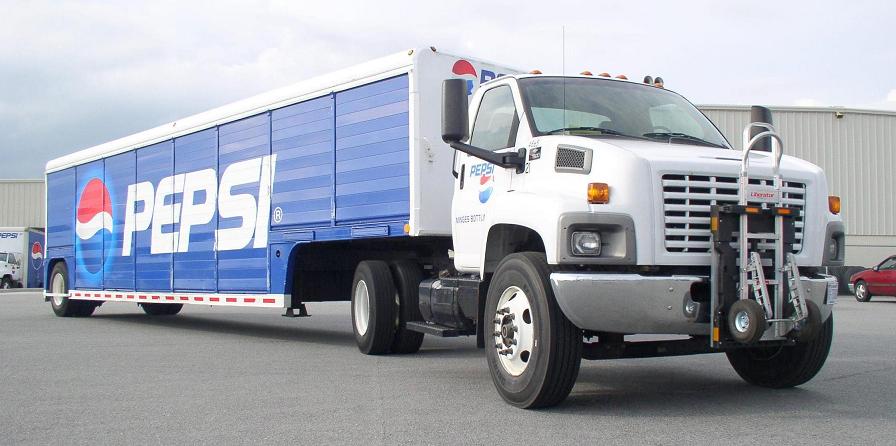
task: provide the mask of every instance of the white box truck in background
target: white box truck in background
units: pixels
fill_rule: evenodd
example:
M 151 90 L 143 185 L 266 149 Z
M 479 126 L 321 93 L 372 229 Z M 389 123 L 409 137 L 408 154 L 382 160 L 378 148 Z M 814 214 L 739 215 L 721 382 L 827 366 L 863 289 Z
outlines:
M 414 353 L 425 336 L 474 336 L 485 351 L 493 381 L 501 397 L 517 407 L 546 407 L 563 401 L 574 385 L 581 360 L 724 352 L 743 379 L 764 387 L 791 387 L 808 381 L 821 369 L 831 342 L 835 280 L 818 272 L 821 266 L 843 264 L 843 232 L 837 197 L 829 197 L 824 172 L 805 161 L 782 155 L 781 143 L 767 117 L 745 130 L 746 147 L 771 149 L 736 152 L 708 119 L 680 95 L 655 85 L 606 77 L 530 74 L 425 48 L 405 52 L 259 96 L 48 162 L 47 298 L 58 316 L 87 316 L 105 302 L 134 302 L 151 316 L 174 315 L 186 304 L 255 306 L 285 309 L 285 316 L 307 316 L 306 302 L 351 300 L 352 325 L 359 349 L 365 354 Z M 647 341 L 626 339 L 631 334 L 682 335 L 680 339 Z
M 0 227 L 0 288 L 39 288 L 43 286 L 43 253 L 44 232 L 37 228 L 15 227 Z

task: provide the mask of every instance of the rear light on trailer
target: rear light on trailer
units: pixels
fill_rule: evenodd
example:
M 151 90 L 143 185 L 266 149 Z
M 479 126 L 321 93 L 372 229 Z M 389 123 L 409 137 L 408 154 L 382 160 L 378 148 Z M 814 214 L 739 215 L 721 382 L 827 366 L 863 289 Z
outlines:
M 841 212 L 841 200 L 839 196 L 829 196 L 828 199 L 829 208 L 830 212 L 836 215 Z
M 587 191 L 587 199 L 590 204 L 605 204 L 609 202 L 610 196 L 609 186 L 605 183 L 589 183 Z

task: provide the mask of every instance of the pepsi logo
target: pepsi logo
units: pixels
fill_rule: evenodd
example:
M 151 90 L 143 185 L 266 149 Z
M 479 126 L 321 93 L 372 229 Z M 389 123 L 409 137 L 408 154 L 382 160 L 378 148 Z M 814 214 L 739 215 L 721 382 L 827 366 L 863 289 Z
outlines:
M 33 242 L 31 250 L 31 264 L 33 269 L 39 270 L 43 263 L 43 250 L 40 242 Z
M 76 233 L 81 240 L 87 240 L 91 238 L 100 231 L 105 229 L 111 233 L 113 229 L 113 223 L 111 209 L 111 202 L 108 190 L 105 185 L 101 180 L 94 178 L 88 182 L 82 192 L 77 206 Z

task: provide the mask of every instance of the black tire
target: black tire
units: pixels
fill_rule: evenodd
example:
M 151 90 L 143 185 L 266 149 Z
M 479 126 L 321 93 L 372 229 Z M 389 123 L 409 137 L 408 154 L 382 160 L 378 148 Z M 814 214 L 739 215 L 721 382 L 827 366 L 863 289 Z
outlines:
M 833 327 L 833 314 L 822 325 L 819 333 L 813 341 L 798 343 L 793 346 L 783 346 L 767 348 L 751 348 L 734 350 L 727 352 L 728 360 L 740 377 L 750 384 L 768 388 L 787 388 L 797 386 L 809 381 L 821 370 L 828 355 L 832 341 Z
M 508 255 L 499 265 L 490 283 L 483 319 L 486 345 L 486 356 L 493 382 L 500 396 L 510 404 L 522 408 L 538 408 L 556 405 L 566 398 L 575 384 L 581 362 L 583 337 L 582 331 L 567 319 L 556 302 L 549 279 L 550 270 L 543 253 L 526 252 Z M 507 302 L 521 297 L 514 287 L 523 292 L 522 297 L 529 306 L 528 322 L 524 311 L 519 320 L 531 325 L 532 341 L 528 342 L 522 338 L 523 327 L 513 326 L 505 332 L 507 313 L 498 320 L 498 305 L 503 296 L 510 296 Z M 520 360 L 526 363 L 521 372 L 513 375 L 502 362 L 499 351 L 508 347 L 518 350 L 507 355 L 506 361 Z M 504 334 L 513 332 L 519 336 L 519 344 L 508 342 Z M 509 321 L 516 321 L 518 317 L 514 314 Z M 531 344 L 531 351 L 521 349 Z
M 12 283 L 11 279 L 7 277 L 3 277 L 0 281 L 0 289 L 8 289 L 12 288 Z
M 178 314 L 182 310 L 183 304 L 167 304 L 159 303 L 155 304 L 141 303 L 139 305 L 147 315 L 154 316 L 172 316 Z
M 808 313 L 806 318 L 802 323 L 801 327 L 796 332 L 796 337 L 799 342 L 808 342 L 814 339 L 822 331 L 822 322 L 820 310 L 815 302 L 810 300 L 806 300 L 807 313 Z
M 352 325 L 358 347 L 363 354 L 375 355 L 388 353 L 394 339 L 395 325 L 395 298 L 396 292 L 389 266 L 385 261 L 361 261 L 356 269 L 352 287 Z M 366 294 L 366 303 L 361 301 Z M 366 305 L 366 315 L 362 309 Z M 364 288 L 363 295 L 360 288 Z
M 411 261 L 402 261 L 391 264 L 391 270 L 397 294 L 397 308 L 395 316 L 396 323 L 394 337 L 390 349 L 391 353 L 406 354 L 414 353 L 419 350 L 423 341 L 424 334 L 405 329 L 405 324 L 409 321 L 422 321 L 422 316 L 419 309 L 419 286 L 423 279 L 423 274 L 420 265 Z
M 866 281 L 861 280 L 857 280 L 854 286 L 854 296 L 858 302 L 870 302 L 873 296 L 868 290 Z
M 67 297 L 50 297 L 50 303 L 55 315 L 59 317 L 86 317 L 92 315 L 96 308 L 101 303 L 92 301 L 80 300 L 74 300 Z M 50 283 L 49 288 L 50 292 L 60 291 L 63 293 L 68 293 L 69 289 L 68 285 L 69 281 L 66 263 L 59 262 L 54 265 L 50 275 Z M 60 280 L 59 288 L 54 291 L 55 280 Z
M 729 333 L 734 340 L 743 344 L 752 344 L 759 341 L 765 331 L 768 327 L 765 312 L 761 305 L 754 300 L 746 299 L 741 299 L 736 302 L 730 307 L 727 317 L 727 322 Z

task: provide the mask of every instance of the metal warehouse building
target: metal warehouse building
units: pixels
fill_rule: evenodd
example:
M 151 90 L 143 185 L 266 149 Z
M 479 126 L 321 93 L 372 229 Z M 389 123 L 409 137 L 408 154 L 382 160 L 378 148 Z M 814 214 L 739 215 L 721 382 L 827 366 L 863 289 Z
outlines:
M 830 193 L 841 197 L 847 235 L 846 265 L 873 266 L 887 256 L 896 254 L 896 112 L 838 108 L 772 107 L 774 123 L 784 142 L 784 153 L 808 160 L 824 169 L 828 178 Z M 749 122 L 750 108 L 746 106 L 703 105 L 699 107 L 719 128 L 736 148 L 741 148 L 743 127 Z
M 22 227 L 45 228 L 44 196 L 45 192 L 43 179 L 27 180 L 0 180 L 0 227 Z

